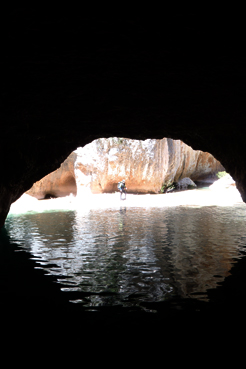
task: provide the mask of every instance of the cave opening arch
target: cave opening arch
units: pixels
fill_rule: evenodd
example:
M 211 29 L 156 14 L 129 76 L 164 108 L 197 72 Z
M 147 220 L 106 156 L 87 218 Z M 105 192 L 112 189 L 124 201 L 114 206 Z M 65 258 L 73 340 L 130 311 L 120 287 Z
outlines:
M 115 137 L 96 139 L 83 147 L 79 147 L 70 154 L 60 166 L 60 167 L 37 182 L 26 193 L 38 199 L 44 199 L 81 194 L 86 190 L 86 194 L 114 193 L 118 190 L 117 185 L 123 178 L 127 183 L 127 193 L 136 194 L 156 194 L 170 192 L 170 190 L 193 187 L 211 184 L 218 179 L 217 173 L 224 171 L 224 167 L 211 154 L 193 149 L 181 141 L 164 138 L 160 140 L 153 139 L 137 140 Z
M 245 31 L 245 22 L 232 21 L 233 27 L 228 27 L 228 19 L 211 14 L 209 18 L 201 14 L 156 14 L 153 18 L 148 14 L 136 16 L 119 14 L 115 17 L 104 15 L 75 14 L 61 8 L 56 15 L 42 10 L 35 12 L 20 7 L 5 16 L 2 68 L 3 73 L 0 148 L 1 166 L 0 195 L 0 226 L 3 226 L 11 204 L 40 179 L 57 168 L 78 145 L 84 146 L 99 137 L 127 137 L 139 139 L 170 137 L 181 140 L 194 149 L 210 153 L 223 164 L 226 170 L 234 179 L 244 201 L 246 197 L 245 104 L 245 56 L 241 47 Z

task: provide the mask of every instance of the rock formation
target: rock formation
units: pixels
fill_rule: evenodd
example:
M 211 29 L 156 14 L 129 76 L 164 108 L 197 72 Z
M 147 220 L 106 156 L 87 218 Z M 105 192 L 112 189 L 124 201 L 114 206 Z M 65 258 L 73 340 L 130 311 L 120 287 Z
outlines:
M 127 191 L 133 193 L 159 193 L 163 185 L 169 183 L 177 182 L 183 178 L 188 177 L 194 181 L 201 180 L 208 177 L 212 177 L 219 171 L 224 170 L 223 166 L 210 154 L 194 150 L 190 147 L 179 140 L 175 140 L 164 138 L 160 140 L 152 139 L 143 140 L 145 141 L 113 137 L 107 139 L 103 138 L 95 140 L 91 143 L 72 152 L 62 164 L 60 168 L 53 172 L 34 184 L 27 193 L 39 199 L 51 196 L 59 197 L 71 194 L 82 194 L 85 190 L 89 190 L 93 193 L 102 193 L 113 192 L 117 190 L 117 184 L 120 180 L 125 179 L 127 184 Z
M 60 168 L 57 169 L 41 179 L 41 180 L 34 183 L 32 187 L 27 193 L 28 194 L 39 199 L 54 197 L 62 197 L 72 193 L 75 196 L 77 192 L 74 170 L 74 163 L 77 156 L 73 151 L 61 165 Z
M 177 182 L 177 189 L 180 190 L 191 188 L 196 188 L 197 186 L 190 178 L 186 177 L 181 179 Z

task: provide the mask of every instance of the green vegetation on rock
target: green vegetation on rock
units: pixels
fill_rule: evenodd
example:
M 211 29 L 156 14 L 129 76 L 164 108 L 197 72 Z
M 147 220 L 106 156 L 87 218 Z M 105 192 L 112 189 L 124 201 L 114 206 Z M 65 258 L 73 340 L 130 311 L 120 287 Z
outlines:
M 221 171 L 223 172 L 218 172 L 216 175 L 219 179 L 227 175 L 227 172 L 225 171 Z
M 163 183 L 163 184 L 160 190 L 160 193 L 167 193 L 165 192 L 170 191 L 176 188 L 176 184 L 170 180 L 166 183 Z

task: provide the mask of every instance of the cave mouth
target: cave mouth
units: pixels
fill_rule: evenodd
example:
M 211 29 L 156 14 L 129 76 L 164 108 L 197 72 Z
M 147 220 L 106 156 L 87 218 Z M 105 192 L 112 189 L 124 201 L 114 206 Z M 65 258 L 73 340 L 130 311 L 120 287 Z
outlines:
M 59 210 L 62 205 L 64 209 L 97 208 L 106 209 L 111 206 L 112 208 L 121 205 L 117 202 L 121 199 L 118 183 L 125 178 L 127 190 L 127 201 L 124 205 L 131 207 L 158 207 L 187 206 L 207 206 L 226 205 L 230 206 L 242 202 L 241 196 L 232 177 L 227 173 L 222 165 L 211 153 L 195 150 L 182 141 L 168 138 L 140 140 L 114 137 L 96 139 L 82 147 L 73 150 L 61 164 L 59 168 L 44 177 L 24 193 L 39 200 L 47 200 L 58 199 L 47 203 L 47 210 L 54 208 Z M 21 196 L 22 201 L 12 205 L 10 210 L 17 209 L 25 200 L 28 204 L 23 206 L 31 211 L 32 206 L 38 210 L 45 207 L 40 207 L 27 196 Z M 218 174 L 229 176 L 228 182 L 220 182 Z M 163 184 L 163 173 L 168 173 L 168 179 Z M 224 189 L 231 187 L 231 191 L 224 192 Z M 217 182 L 223 186 L 214 187 Z M 215 189 L 220 191 L 210 191 L 211 187 Z M 111 196 L 93 196 L 102 194 Z M 206 191 L 198 191 L 202 188 Z
M 58 169 L 47 175 L 35 184 L 27 193 L 39 199 L 54 197 L 64 197 L 71 194 L 75 196 L 87 189 L 93 194 L 106 194 L 118 192 L 117 184 L 125 178 L 128 194 L 155 194 L 186 189 L 207 186 L 217 180 L 216 174 L 224 169 L 220 162 L 208 153 L 196 150 L 181 141 L 168 138 L 139 140 L 119 137 L 98 138 L 87 144 L 72 151 Z M 186 179 L 186 186 L 179 184 Z
M 63 281 L 62 289 L 66 292 L 78 282 L 78 276 L 82 276 L 75 299 L 68 300 L 89 309 L 96 304 L 95 308 L 99 311 L 103 304 L 114 307 L 120 304 L 127 308 L 132 304 L 148 309 L 149 301 L 156 306 L 165 299 L 166 303 L 172 302 L 174 285 L 181 299 L 185 298 L 197 299 L 197 307 L 208 298 L 207 291 L 208 286 L 213 289 L 218 281 L 218 264 L 220 268 L 220 282 L 227 272 L 223 265 L 232 265 L 229 251 L 232 243 L 235 245 L 235 258 L 237 258 L 238 245 L 230 233 L 223 232 L 225 243 L 221 258 L 221 235 L 216 239 L 217 232 L 210 232 L 214 228 L 223 229 L 224 215 L 218 208 L 199 206 L 195 208 L 172 202 L 168 210 L 162 208 L 169 205 L 164 201 L 169 195 L 160 194 L 160 196 L 131 196 L 137 200 L 132 206 L 131 201 L 119 203 L 121 196 L 93 196 L 94 205 L 90 198 L 83 197 L 82 202 L 72 198 L 59 201 L 62 207 L 50 208 L 48 202 L 39 203 L 41 211 L 38 215 L 28 214 L 23 216 L 23 222 L 35 224 L 33 237 L 29 243 L 33 245 L 32 256 L 39 259 L 41 254 L 45 259 L 44 271 L 53 274 L 53 265 Z M 59 176 L 59 181 L 54 180 L 54 172 L 50 173 L 53 183 L 49 182 L 50 188 L 42 191 L 43 200 L 55 199 L 72 195 L 77 196 L 78 188 L 74 171 L 66 170 Z M 118 293 L 118 276 L 122 274 L 122 265 L 127 274 L 123 276 L 123 282 L 137 279 L 134 288 L 139 289 L 139 295 L 131 300 L 127 283 L 123 292 Z M 98 293 L 95 286 L 95 280 L 92 280 L 88 298 L 84 299 L 84 292 L 89 286 L 83 284 L 83 280 L 88 281 L 88 275 L 100 281 L 106 281 L 102 292 Z M 166 284 L 166 277 L 167 269 L 177 269 L 176 281 L 180 281 L 181 289 L 172 281 Z M 102 194 L 109 194 L 117 191 L 117 181 L 112 180 L 105 185 Z M 206 187 L 209 181 L 203 176 L 196 182 L 200 188 Z M 230 210 L 226 215 L 234 228 L 235 221 L 234 216 Z M 84 168 L 79 172 L 83 175 L 93 176 L 93 172 Z M 165 287 L 155 302 L 156 294 L 160 289 L 160 280 Z M 84 256 L 90 258 L 90 270 L 86 269 Z M 148 295 L 148 302 L 145 302 L 146 290 L 151 291 L 154 283 L 153 295 Z M 211 258 L 213 262 L 212 269 L 210 260 L 205 274 L 204 268 L 207 258 Z M 167 252 L 164 258 L 157 258 L 163 254 L 163 241 Z M 10 218 L 10 229 L 14 229 L 14 218 Z M 66 161 L 60 166 L 67 169 L 71 168 Z M 99 251 L 92 258 L 94 244 Z M 112 248 L 112 252 L 108 258 L 100 257 L 100 253 L 108 255 Z M 115 163 L 113 157 L 109 155 L 111 168 Z M 123 262 L 114 263 L 116 255 Z M 22 229 L 21 218 L 18 225 L 21 235 Z M 48 254 L 42 250 L 43 245 L 49 250 Z M 185 164 L 191 159 L 189 155 L 185 157 Z M 90 211 L 88 216 L 86 205 L 87 199 Z M 171 260 L 167 263 L 170 253 L 172 248 Z M 105 203 L 100 203 L 102 197 L 106 199 Z M 144 277 L 148 274 L 152 277 L 148 280 Z M 120 265 L 120 269 L 115 269 L 115 264 Z M 108 283 L 109 274 L 113 279 Z M 242 221 L 238 230 L 242 231 Z M 102 188 L 103 183 L 99 182 L 98 186 Z M 230 237 L 230 244 L 225 241 Z M 73 251 L 64 254 L 68 249 Z M 167 277 L 172 280 L 173 274 Z M 72 207 L 77 202 L 76 209 Z M 202 284 L 199 278 L 202 274 Z M 122 259 L 122 250 L 125 251 Z M 45 180 L 50 180 L 48 175 Z M 112 294 L 112 289 L 117 292 Z M 183 172 L 185 166 L 181 166 Z M 107 201 L 110 197 L 113 201 Z M 81 272 L 81 264 L 84 273 Z M 131 268 L 133 273 L 128 272 Z M 37 228 L 39 233 L 37 238 Z

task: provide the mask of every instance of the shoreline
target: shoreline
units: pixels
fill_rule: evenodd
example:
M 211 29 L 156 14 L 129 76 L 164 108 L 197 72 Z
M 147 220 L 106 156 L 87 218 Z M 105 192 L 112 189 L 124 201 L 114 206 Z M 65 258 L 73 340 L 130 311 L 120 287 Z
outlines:
M 85 193 L 79 196 L 68 195 L 70 196 L 44 200 L 39 200 L 29 195 L 24 194 L 15 202 L 11 205 L 9 214 L 17 214 L 29 212 L 39 212 L 61 210 L 78 210 L 80 211 L 94 209 L 105 209 L 109 208 L 113 209 L 117 209 L 122 206 L 127 207 L 140 207 L 144 208 L 157 207 L 163 207 L 186 206 L 190 207 L 215 206 L 231 206 L 244 203 L 239 192 L 234 185 L 228 188 L 212 190 L 208 188 L 204 189 L 202 188 L 162 194 L 127 194 L 126 200 L 120 200 L 120 196 L 119 192 L 110 194 L 97 194 Z

